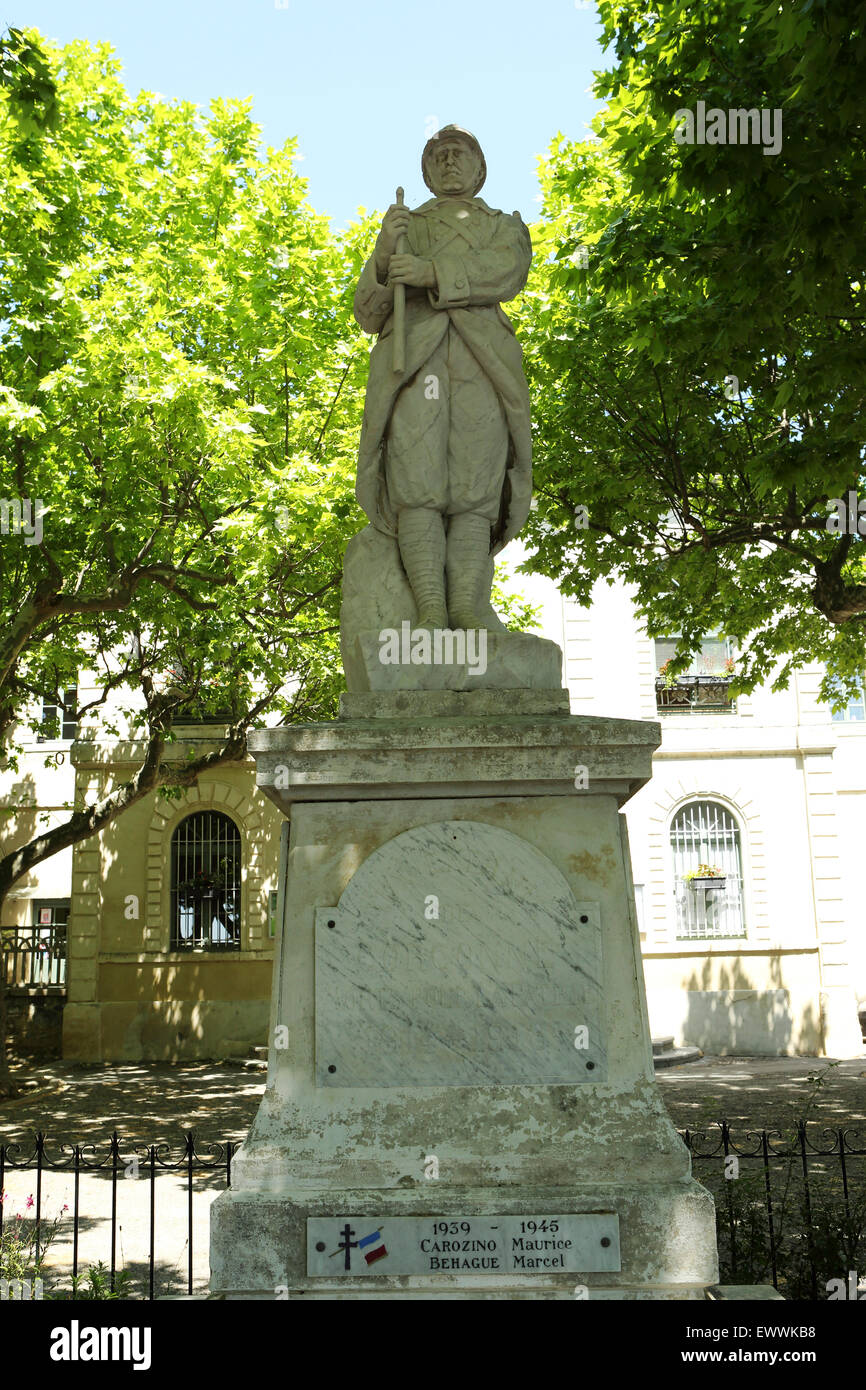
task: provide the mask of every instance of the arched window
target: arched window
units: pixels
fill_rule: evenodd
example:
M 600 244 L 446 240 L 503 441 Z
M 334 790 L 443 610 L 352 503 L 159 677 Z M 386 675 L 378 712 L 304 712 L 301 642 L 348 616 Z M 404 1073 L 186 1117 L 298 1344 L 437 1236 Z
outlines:
M 200 811 L 187 816 L 175 829 L 171 844 L 171 949 L 240 949 L 241 841 L 237 826 L 227 815 L 212 811 Z
M 721 803 L 706 800 L 691 802 L 681 808 L 671 822 L 670 839 L 673 869 L 676 934 L 677 939 L 702 939 L 724 937 L 745 937 L 746 931 L 743 903 L 742 863 L 739 826 L 733 814 Z

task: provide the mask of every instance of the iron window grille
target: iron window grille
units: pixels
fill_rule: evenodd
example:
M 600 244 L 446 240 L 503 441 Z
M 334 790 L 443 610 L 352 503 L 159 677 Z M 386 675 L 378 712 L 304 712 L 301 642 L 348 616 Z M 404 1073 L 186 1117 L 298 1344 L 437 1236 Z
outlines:
M 171 844 L 171 950 L 239 950 L 241 945 L 241 840 L 238 828 L 226 814 L 203 810 L 187 816 L 174 831 Z
M 671 824 L 670 839 L 674 883 L 673 890 L 677 939 L 745 938 L 746 928 L 744 908 L 740 832 L 736 819 L 728 809 L 718 802 L 703 800 L 689 803 L 678 811 Z M 717 884 L 705 877 L 691 883 L 683 876 L 694 873 L 704 864 L 720 871 Z

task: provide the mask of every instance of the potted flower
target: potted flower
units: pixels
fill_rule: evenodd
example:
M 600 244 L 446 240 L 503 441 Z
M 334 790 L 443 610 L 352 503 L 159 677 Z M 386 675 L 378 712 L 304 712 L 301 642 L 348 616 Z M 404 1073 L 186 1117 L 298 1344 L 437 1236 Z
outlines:
M 211 871 L 198 870 L 188 879 L 178 884 L 178 889 L 197 901 L 225 887 L 225 878 L 223 874 Z
M 717 865 L 699 864 L 697 869 L 688 871 L 682 875 L 683 881 L 693 888 L 701 888 L 705 890 L 716 890 L 724 888 L 726 883 L 726 875 Z

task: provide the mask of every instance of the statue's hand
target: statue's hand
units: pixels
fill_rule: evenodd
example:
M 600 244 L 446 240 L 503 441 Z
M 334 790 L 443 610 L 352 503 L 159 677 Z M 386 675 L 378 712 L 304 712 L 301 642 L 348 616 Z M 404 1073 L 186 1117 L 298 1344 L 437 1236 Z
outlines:
M 385 215 L 376 245 L 377 270 L 385 271 L 391 257 L 396 250 L 399 238 L 408 232 L 410 212 L 405 205 L 392 204 Z
M 391 256 L 388 267 L 388 283 L 436 288 L 436 278 L 432 262 L 409 254 L 402 253 Z

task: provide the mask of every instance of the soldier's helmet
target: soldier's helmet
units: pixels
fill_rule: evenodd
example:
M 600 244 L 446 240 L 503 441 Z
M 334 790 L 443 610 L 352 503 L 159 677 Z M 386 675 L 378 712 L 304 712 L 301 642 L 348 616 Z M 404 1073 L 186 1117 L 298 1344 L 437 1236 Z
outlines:
M 422 153 L 421 164 L 422 173 L 425 184 L 431 192 L 435 191 L 431 183 L 428 172 L 430 159 L 439 141 L 445 138 L 460 139 L 470 147 L 480 162 L 479 178 L 471 194 L 476 196 L 486 180 L 487 171 L 485 158 L 479 142 L 471 132 L 454 124 L 449 124 L 439 130 L 427 142 Z

